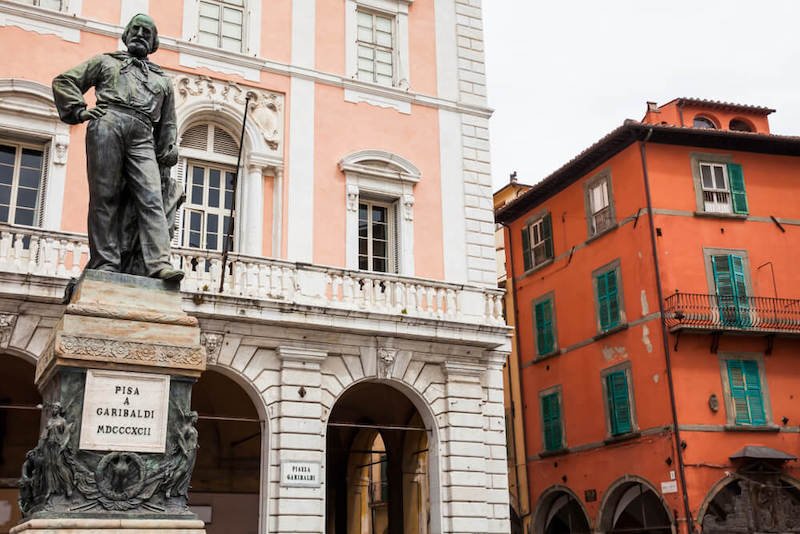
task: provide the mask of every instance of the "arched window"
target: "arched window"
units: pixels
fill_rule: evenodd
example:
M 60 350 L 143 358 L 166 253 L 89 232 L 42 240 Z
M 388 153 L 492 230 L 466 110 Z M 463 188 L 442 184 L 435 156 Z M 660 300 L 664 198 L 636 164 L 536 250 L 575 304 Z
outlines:
M 732 119 L 729 124 L 729 129 L 733 131 L 749 132 L 753 132 L 754 128 L 747 121 L 740 119 Z
M 178 214 L 178 223 L 175 238 L 176 245 L 213 251 L 222 251 L 224 234 L 228 231 L 234 196 L 234 184 L 238 151 L 238 144 L 233 136 L 220 126 L 209 123 L 200 123 L 190 127 L 182 134 L 180 145 L 182 158 L 179 164 L 178 174 L 179 180 L 184 182 L 186 200 Z
M 693 121 L 693 127 L 703 129 L 716 129 L 716 124 L 710 118 L 703 116 L 696 116 Z

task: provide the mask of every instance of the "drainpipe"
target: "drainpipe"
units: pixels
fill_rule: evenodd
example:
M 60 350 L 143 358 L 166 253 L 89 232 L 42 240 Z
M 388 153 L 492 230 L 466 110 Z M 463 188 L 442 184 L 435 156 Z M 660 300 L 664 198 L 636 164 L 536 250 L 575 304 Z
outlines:
M 666 371 L 668 383 L 675 441 L 675 449 L 677 454 L 679 477 L 683 498 L 683 505 L 689 533 L 695 532 L 688 495 L 685 473 L 685 469 L 676 404 L 670 352 L 668 331 L 665 320 L 664 297 L 660 273 L 651 195 L 647 162 L 646 144 L 654 131 L 650 127 L 645 137 L 640 143 L 640 150 L 643 172 L 643 177 L 646 195 L 647 211 L 649 223 L 650 237 L 656 281 L 658 302 L 661 321 L 662 338 L 666 364 Z
M 522 391 L 522 370 L 520 352 L 518 300 L 516 294 L 516 278 L 511 228 L 504 223 L 500 222 L 506 231 L 507 238 L 505 242 L 508 250 L 508 262 L 511 270 L 507 275 L 506 289 L 508 293 L 508 282 L 511 282 L 513 302 L 514 334 L 514 349 L 516 354 L 517 370 L 520 391 Z M 524 509 L 525 514 L 519 515 L 524 527 L 526 518 L 530 517 L 532 507 L 530 489 L 527 474 L 527 438 L 525 414 L 520 397 L 519 404 L 515 402 L 511 380 L 508 384 L 512 387 L 511 396 L 515 415 L 517 410 L 521 410 L 520 419 L 523 433 L 522 446 L 524 480 L 527 499 Z M 517 479 L 517 486 L 519 491 L 520 484 L 519 466 L 515 457 L 515 475 Z M 511 427 L 516 439 L 516 425 L 512 423 Z M 518 457 L 519 451 L 515 448 L 515 452 Z M 522 501 L 519 505 L 522 509 Z

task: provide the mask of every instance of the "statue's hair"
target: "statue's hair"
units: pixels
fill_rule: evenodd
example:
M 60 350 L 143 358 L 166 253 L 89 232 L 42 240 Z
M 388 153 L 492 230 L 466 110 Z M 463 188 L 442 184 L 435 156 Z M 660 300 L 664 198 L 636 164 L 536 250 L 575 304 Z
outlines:
M 127 39 L 132 26 L 135 20 L 141 18 L 145 19 L 153 27 L 152 42 L 152 48 L 149 53 L 154 53 L 159 47 L 158 31 L 154 20 L 150 16 L 140 13 L 133 16 L 127 25 L 121 37 L 122 42 L 127 44 Z

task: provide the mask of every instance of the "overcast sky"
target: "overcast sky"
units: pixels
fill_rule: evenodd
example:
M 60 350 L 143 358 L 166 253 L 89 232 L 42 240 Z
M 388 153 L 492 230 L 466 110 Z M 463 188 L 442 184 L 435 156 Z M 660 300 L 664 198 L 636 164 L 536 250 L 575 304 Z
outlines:
M 516 169 L 520 182 L 536 183 L 628 118 L 642 119 L 648 99 L 662 104 L 676 97 L 696 97 L 768 106 L 778 110 L 770 118 L 772 133 L 800 136 L 800 0 L 483 0 L 484 9 L 489 105 L 496 110 L 491 121 L 492 164 L 495 190 L 507 183 L 509 174 Z

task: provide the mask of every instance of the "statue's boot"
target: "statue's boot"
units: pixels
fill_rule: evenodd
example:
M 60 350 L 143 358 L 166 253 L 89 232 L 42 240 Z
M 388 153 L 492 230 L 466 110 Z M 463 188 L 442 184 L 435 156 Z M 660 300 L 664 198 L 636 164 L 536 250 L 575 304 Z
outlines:
M 159 278 L 166 281 L 175 282 L 180 282 L 184 278 L 185 274 L 183 271 L 166 267 L 162 269 L 155 274 L 154 277 Z

